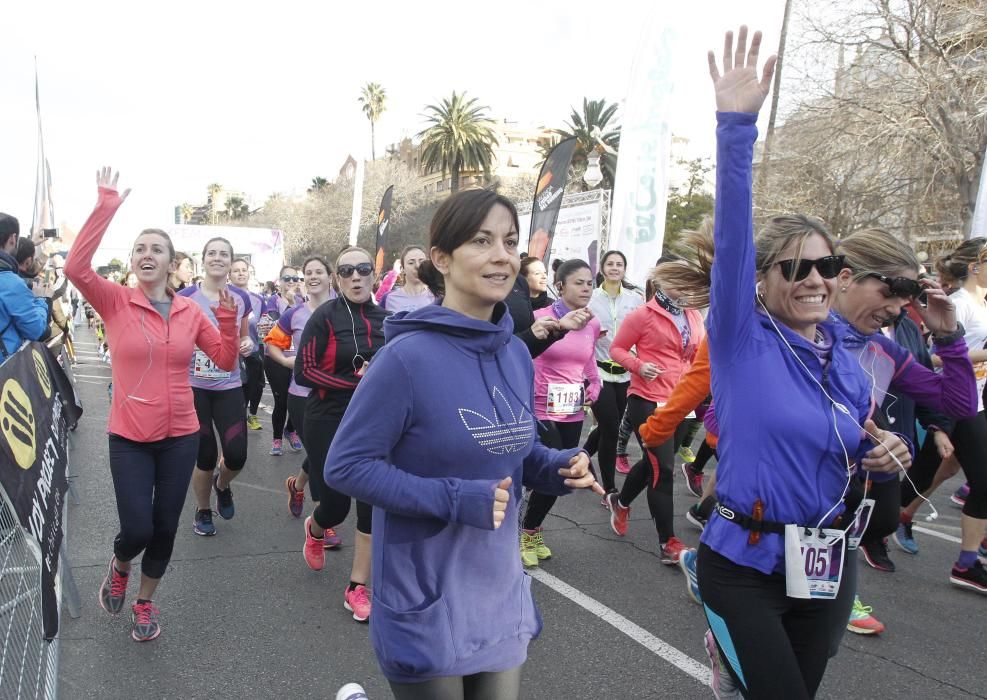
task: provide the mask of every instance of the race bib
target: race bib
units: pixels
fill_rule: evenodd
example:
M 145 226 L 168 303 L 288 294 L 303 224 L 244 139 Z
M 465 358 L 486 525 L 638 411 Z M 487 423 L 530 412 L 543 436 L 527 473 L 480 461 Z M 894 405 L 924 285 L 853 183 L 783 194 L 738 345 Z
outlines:
M 193 376 L 200 379 L 216 380 L 227 379 L 231 377 L 231 372 L 220 369 L 202 350 L 196 348 L 193 369 Z
M 583 386 L 579 384 L 565 384 L 549 383 L 547 391 L 547 402 L 546 411 L 549 415 L 566 416 L 571 416 L 583 410 Z
M 866 498 L 861 501 L 854 515 L 854 519 L 851 525 L 847 530 L 846 538 L 848 551 L 853 551 L 857 549 L 861 539 L 868 526 L 875 504 L 875 500 L 870 498 Z
M 791 524 L 785 526 L 786 593 L 790 598 L 835 600 L 839 589 L 842 577 L 846 533 L 842 530 L 802 527 Z
M 272 320 L 266 313 L 258 321 L 256 325 L 258 336 L 261 342 L 263 342 L 264 338 L 270 333 L 277 321 Z

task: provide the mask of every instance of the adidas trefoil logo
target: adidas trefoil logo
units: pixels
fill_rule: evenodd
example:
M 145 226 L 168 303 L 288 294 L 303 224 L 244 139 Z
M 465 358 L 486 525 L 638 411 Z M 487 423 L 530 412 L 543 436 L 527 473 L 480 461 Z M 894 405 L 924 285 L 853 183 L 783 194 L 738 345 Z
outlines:
M 534 421 L 526 409 L 522 407 L 517 415 L 510 403 L 498 388 L 494 387 L 492 397 L 497 408 L 492 419 L 471 409 L 459 408 L 458 412 L 463 423 L 481 447 L 493 454 L 500 455 L 522 451 L 529 445 L 534 429 Z

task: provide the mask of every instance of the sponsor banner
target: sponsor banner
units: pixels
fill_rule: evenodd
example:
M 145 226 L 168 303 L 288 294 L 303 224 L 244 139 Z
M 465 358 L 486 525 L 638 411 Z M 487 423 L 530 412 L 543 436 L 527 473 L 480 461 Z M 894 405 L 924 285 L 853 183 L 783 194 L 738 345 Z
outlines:
M 49 640 L 55 637 L 58 630 L 59 596 L 56 588 L 59 553 L 63 534 L 62 519 L 67 488 L 67 440 L 68 426 L 78 421 L 79 413 L 71 386 L 45 345 L 34 342 L 25 345 L 0 366 L 0 482 L 21 524 L 28 533 L 32 548 L 40 563 L 44 638 Z M 67 397 L 63 391 L 73 394 Z
M 602 211 L 600 202 L 559 208 L 549 257 L 545 256 L 544 260 L 555 259 L 560 260 L 581 259 L 589 263 L 592 269 L 596 266 L 598 240 L 601 232 L 601 221 Z M 529 214 L 519 216 L 520 231 L 529 230 L 531 218 Z M 520 248 L 524 249 L 528 243 L 522 239 Z M 554 278 L 549 266 L 549 279 Z
M 621 138 L 613 195 L 609 248 L 623 251 L 628 260 L 627 281 L 643 287 L 648 273 L 662 253 L 669 175 L 671 139 L 670 119 L 674 105 L 673 67 L 678 39 L 674 28 L 662 21 L 662 13 L 654 12 L 645 26 L 635 57 L 622 119 Z
M 548 155 L 542 167 L 535 189 L 529 228 L 528 255 L 541 258 L 547 268 L 549 267 L 557 220 L 563 197 L 569 169 L 576 145 L 576 137 L 571 137 L 558 143 Z
M 211 238 L 218 237 L 227 238 L 233 245 L 235 256 L 247 258 L 255 270 L 256 278 L 262 281 L 277 280 L 284 261 L 284 236 L 281 230 L 252 227 L 197 225 L 178 225 L 167 229 L 176 250 L 184 252 L 194 259 L 201 268 L 201 253 L 206 242 Z
M 390 218 L 393 193 L 393 184 L 387 188 L 383 194 L 376 221 L 377 228 L 376 233 L 375 268 L 375 273 L 378 274 L 384 272 L 386 236 Z

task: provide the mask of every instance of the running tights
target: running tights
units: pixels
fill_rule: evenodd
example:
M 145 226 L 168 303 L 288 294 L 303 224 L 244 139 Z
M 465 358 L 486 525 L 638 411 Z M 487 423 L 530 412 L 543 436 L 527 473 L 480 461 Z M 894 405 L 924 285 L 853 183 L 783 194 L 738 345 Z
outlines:
M 247 457 L 246 417 L 243 391 L 240 387 L 224 390 L 211 390 L 193 387 L 193 395 L 195 408 L 200 424 L 197 467 L 202 470 L 211 471 L 216 468 L 219 456 L 214 428 L 218 431 L 220 444 L 225 466 L 231 471 L 239 471 L 244 467 Z
M 414 684 L 389 682 L 395 700 L 516 700 L 520 695 L 521 666 L 511 670 L 499 672 L 478 673 L 467 676 L 441 677 Z
M 538 422 L 539 437 L 544 445 L 550 448 L 560 450 L 570 449 L 578 446 L 582 428 L 583 422 L 559 422 L 544 420 Z M 522 527 L 527 530 L 532 530 L 540 527 L 556 501 L 558 497 L 533 491 L 530 496 Z
M 301 437 L 310 463 L 309 480 L 312 499 L 319 502 L 312 517 L 318 526 L 325 529 L 334 528 L 345 520 L 350 511 L 352 498 L 328 486 L 324 477 L 324 468 L 331 443 L 341 423 L 343 416 L 342 411 L 329 417 L 314 417 L 310 411 L 306 413 Z M 357 500 L 357 530 L 362 534 L 372 535 L 372 505 Z
M 987 519 L 987 419 L 982 411 L 974 417 L 957 421 L 951 437 L 955 450 L 956 457 L 962 468 L 970 487 L 970 492 L 962 511 L 964 515 L 977 519 Z M 930 487 L 941 460 L 930 431 L 918 456 L 907 473 L 914 484 L 914 488 L 905 480 L 902 484 L 902 503 L 908 505 L 916 496 L 915 490 L 921 493 Z
M 739 565 L 719 554 L 705 544 L 700 544 L 697 564 L 699 585 L 706 616 L 725 666 L 745 698 L 761 700 L 808 700 L 814 696 L 821 682 L 828 662 L 831 637 L 831 608 L 833 601 L 789 598 L 786 593 L 785 577 L 780 574 L 765 574 L 752 568 Z
M 120 529 L 114 540 L 114 555 L 120 562 L 129 562 L 144 551 L 141 567 L 143 574 L 154 579 L 162 578 L 170 560 L 184 502 L 196 460 L 200 434 L 194 433 L 189 435 L 167 438 L 152 442 L 137 442 L 113 434 L 109 434 L 109 459 L 120 525 Z
M 288 410 L 289 422 L 299 427 L 297 432 L 304 445 L 303 430 L 304 421 L 305 407 L 309 398 L 288 393 Z M 310 462 L 306 453 L 301 468 L 305 474 L 310 474 Z M 314 495 L 310 486 L 310 492 L 314 501 L 317 500 Z
M 272 416 L 273 439 L 283 439 L 283 434 L 286 428 L 291 433 L 295 428 L 287 413 L 288 391 L 292 374 L 292 370 L 276 362 L 270 356 L 265 356 L 263 363 L 264 368 L 274 399 L 274 406 Z
M 615 489 L 615 468 L 619 428 L 626 408 L 628 383 L 619 383 L 603 381 L 599 396 L 591 408 L 598 423 L 586 440 L 585 449 L 591 456 L 597 454 L 603 488 L 608 492 Z
M 256 416 L 265 385 L 264 376 L 263 360 L 257 352 L 247 357 L 243 358 L 243 362 L 245 370 L 245 379 L 243 385 L 244 394 L 250 416 Z
M 708 442 L 704 439 L 700 445 L 696 453 L 696 459 L 691 465 L 692 470 L 696 473 L 702 473 L 706 465 L 711 458 L 715 456 L 715 450 L 710 446 Z
M 862 538 L 862 543 L 871 543 L 880 542 L 896 531 L 900 519 L 901 499 L 901 488 L 897 478 L 879 482 L 871 482 L 867 492 L 868 497 L 874 499 L 875 503 L 868 526 Z

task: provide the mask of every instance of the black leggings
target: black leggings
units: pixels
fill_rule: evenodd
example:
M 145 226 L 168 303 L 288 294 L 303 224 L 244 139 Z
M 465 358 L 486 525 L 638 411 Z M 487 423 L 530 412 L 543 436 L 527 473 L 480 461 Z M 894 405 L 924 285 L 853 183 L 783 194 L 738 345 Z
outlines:
M 680 446 L 690 448 L 693 441 L 698 433 L 700 425 L 700 421 L 694 418 L 686 418 L 683 422 L 686 426 Z
M 304 445 L 303 430 L 305 410 L 308 398 L 288 393 L 288 411 L 289 421 L 299 427 L 297 432 Z M 305 474 L 309 474 L 310 470 L 310 463 L 306 452 L 302 465 L 302 469 Z M 314 494 L 312 494 L 313 500 L 316 500 Z
M 114 540 L 114 555 L 118 561 L 129 562 L 143 551 L 142 574 L 158 580 L 163 576 L 171 557 L 180 517 L 194 466 L 199 442 L 199 433 L 189 435 L 167 438 L 153 442 L 136 442 L 113 434 L 109 434 L 109 459 L 120 525 L 120 529 Z
M 200 424 L 197 468 L 206 471 L 212 471 L 216 468 L 219 455 L 214 428 L 218 431 L 220 444 L 225 466 L 231 471 L 239 471 L 244 467 L 247 457 L 246 420 L 244 398 L 241 387 L 224 390 L 210 390 L 192 387 L 195 408 Z
M 274 400 L 274 406 L 272 416 L 273 439 L 283 439 L 283 431 L 293 432 L 295 428 L 287 413 L 288 391 L 292 375 L 292 370 L 276 362 L 270 356 L 264 356 L 263 365 Z
M 716 455 L 715 450 L 710 446 L 708 442 L 704 439 L 700 445 L 698 450 L 696 453 L 696 459 L 691 465 L 692 470 L 697 473 L 702 473 L 709 460 Z
M 334 528 L 345 520 L 350 512 L 352 498 L 328 486 L 324 478 L 324 469 L 329 448 L 342 420 L 342 412 L 328 417 L 312 417 L 311 411 L 307 411 L 304 420 L 304 426 L 301 437 L 310 462 L 309 481 L 312 500 L 319 502 L 312 516 L 318 526 L 325 529 Z M 368 535 L 372 534 L 372 505 L 357 500 L 357 531 Z
M 599 396 L 591 408 L 597 421 L 597 425 L 590 434 L 585 444 L 586 451 L 591 455 L 598 454 L 598 461 L 603 488 L 607 491 L 615 490 L 615 468 L 619 427 L 626 407 L 628 383 L 618 383 L 603 381 Z
M 978 519 L 987 519 L 987 419 L 982 411 L 974 417 L 957 421 L 951 436 L 955 449 L 955 456 L 962 468 L 971 489 L 962 511 L 964 515 Z M 908 473 L 920 494 L 930 487 L 941 460 L 930 432 L 921 451 Z M 902 485 L 902 503 L 907 505 L 916 497 L 915 491 L 906 480 Z
M 507 671 L 479 673 L 466 676 L 443 677 L 435 678 L 419 683 L 401 683 L 389 682 L 395 700 L 516 700 L 520 695 L 521 666 Z
M 897 478 L 881 482 L 872 482 L 868 492 L 868 497 L 874 499 L 875 503 L 868 526 L 862 538 L 862 543 L 873 543 L 881 541 L 896 531 L 900 519 L 901 499 L 901 488 Z
M 259 354 L 255 353 L 247 357 L 242 358 L 245 370 L 245 381 L 243 385 L 244 394 L 248 409 L 250 415 L 255 416 L 262 396 L 265 384 L 264 375 L 263 360 Z
M 642 491 L 647 489 L 647 498 L 650 512 L 654 520 L 659 537 L 659 542 L 663 544 L 675 535 L 674 528 L 673 496 L 672 487 L 674 475 L 674 456 L 681 439 L 688 427 L 685 421 L 677 428 L 675 436 L 656 448 L 644 448 L 637 430 L 655 410 L 656 404 L 635 395 L 629 395 L 627 403 L 627 418 L 642 449 L 643 456 L 632 468 L 625 481 L 620 493 L 620 503 L 628 507 Z
M 553 449 L 561 450 L 570 449 L 578 446 L 582 428 L 583 422 L 560 422 L 545 420 L 540 420 L 537 425 L 540 440 L 546 446 Z M 537 492 L 532 492 L 530 496 L 522 527 L 527 530 L 532 530 L 540 527 L 556 501 L 558 496 L 544 494 Z
M 717 553 L 705 544 L 699 546 L 697 567 L 699 584 L 705 612 L 722 658 L 727 661 L 724 666 L 746 698 L 789 700 L 808 700 L 814 696 L 821 682 L 828 662 L 831 637 L 831 611 L 834 601 L 798 599 L 786 596 L 785 576 L 778 574 L 767 575 L 752 568 L 739 565 Z

